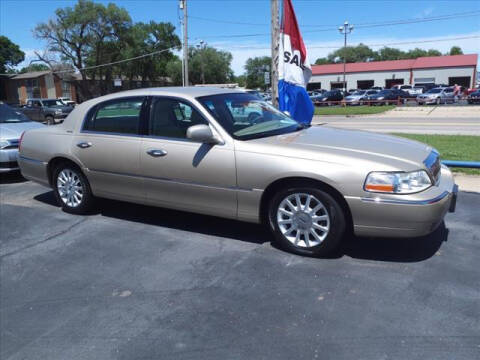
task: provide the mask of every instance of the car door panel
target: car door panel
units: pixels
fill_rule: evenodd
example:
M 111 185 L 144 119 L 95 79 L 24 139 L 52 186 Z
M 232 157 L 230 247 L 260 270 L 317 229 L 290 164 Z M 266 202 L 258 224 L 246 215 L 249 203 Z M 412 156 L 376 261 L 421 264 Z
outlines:
M 140 125 L 145 97 L 130 97 L 111 100 L 96 105 L 87 115 L 82 131 L 74 136 L 72 146 L 72 153 L 81 163 L 90 182 L 92 192 L 96 195 L 136 201 L 144 199 L 143 182 L 140 170 L 140 148 L 141 144 Z
M 215 215 L 222 214 L 228 217 L 236 218 L 236 182 L 234 150 L 224 145 L 211 145 L 179 140 L 144 138 L 141 153 L 141 163 L 144 180 L 144 187 L 146 195 L 148 201 L 170 207 Z M 163 150 L 167 155 L 157 157 L 147 154 L 152 150 Z
M 207 125 L 208 121 L 190 104 L 178 99 L 166 97 L 157 97 L 152 100 L 150 120 L 148 128 L 148 135 L 143 138 L 140 154 L 142 175 L 144 179 L 144 188 L 146 197 L 149 202 L 173 208 L 209 214 L 235 218 L 237 214 L 236 174 L 234 149 L 232 143 L 218 144 L 203 144 L 186 138 L 186 131 L 189 126 L 202 124 Z

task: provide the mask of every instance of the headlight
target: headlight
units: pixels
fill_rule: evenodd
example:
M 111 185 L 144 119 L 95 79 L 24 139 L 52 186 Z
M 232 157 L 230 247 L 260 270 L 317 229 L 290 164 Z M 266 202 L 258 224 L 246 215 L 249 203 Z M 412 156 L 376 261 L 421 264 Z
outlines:
M 404 172 L 371 172 L 367 177 L 364 186 L 364 190 L 370 192 L 390 193 L 399 194 L 408 194 L 420 192 L 430 187 L 432 184 L 431 180 L 425 170 L 420 170 L 406 173 Z
M 0 141 L 0 149 L 2 149 L 6 147 L 10 146 L 10 142 L 5 140 L 1 140 L 3 141 Z
M 56 111 L 55 109 L 55 114 L 62 114 L 62 110 L 61 109 L 57 109 Z
M 383 97 L 377 97 L 377 100 L 382 100 L 385 98 Z

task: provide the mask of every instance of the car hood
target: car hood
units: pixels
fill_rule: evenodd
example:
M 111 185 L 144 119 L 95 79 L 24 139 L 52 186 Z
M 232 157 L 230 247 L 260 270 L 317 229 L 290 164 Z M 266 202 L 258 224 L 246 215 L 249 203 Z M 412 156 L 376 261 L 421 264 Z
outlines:
M 362 98 L 364 96 L 362 95 L 351 95 L 346 97 L 345 96 L 345 100 L 357 100 Z
M 433 149 L 422 143 L 398 137 L 362 131 L 340 129 L 323 126 L 312 126 L 312 127 L 293 133 L 240 142 L 239 150 L 265 152 L 282 156 L 324 161 L 342 164 L 346 166 L 358 166 L 359 161 L 371 162 L 384 164 L 383 170 L 400 169 L 406 171 L 424 168 L 423 162 Z
M 19 139 L 22 133 L 27 130 L 38 128 L 45 127 L 44 125 L 37 122 L 29 121 L 30 122 L 7 123 L 0 123 L 0 139 Z

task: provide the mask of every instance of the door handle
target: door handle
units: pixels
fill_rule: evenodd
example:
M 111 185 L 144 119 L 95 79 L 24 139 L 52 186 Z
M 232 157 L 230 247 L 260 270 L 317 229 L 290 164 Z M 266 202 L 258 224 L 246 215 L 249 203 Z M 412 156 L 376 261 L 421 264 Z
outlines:
M 77 148 L 78 147 L 82 149 L 88 148 L 92 146 L 92 143 L 90 142 L 81 142 L 77 144 Z
M 160 149 L 152 149 L 147 151 L 147 154 L 153 157 L 162 157 L 167 155 L 167 151 Z

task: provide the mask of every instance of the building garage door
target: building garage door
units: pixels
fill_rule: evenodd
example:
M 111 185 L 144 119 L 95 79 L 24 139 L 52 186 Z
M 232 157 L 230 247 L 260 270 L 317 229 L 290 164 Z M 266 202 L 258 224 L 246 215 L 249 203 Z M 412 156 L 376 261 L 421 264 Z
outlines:
M 469 88 L 471 83 L 471 77 L 467 76 L 468 77 L 449 77 L 449 86 L 453 86 L 453 85 L 457 84 L 464 87 Z
M 331 84 L 330 82 L 331 90 L 336 89 L 345 89 L 345 83 L 341 82 L 331 82 Z
M 310 91 L 314 90 L 321 89 L 321 82 L 312 82 L 307 84 L 307 90 Z
M 357 83 L 357 88 L 360 89 L 364 90 L 365 89 L 369 89 L 374 86 L 374 80 L 358 80 Z
M 388 89 L 389 89 L 395 85 L 400 84 L 404 84 L 404 79 L 386 79 L 385 82 L 385 88 Z

